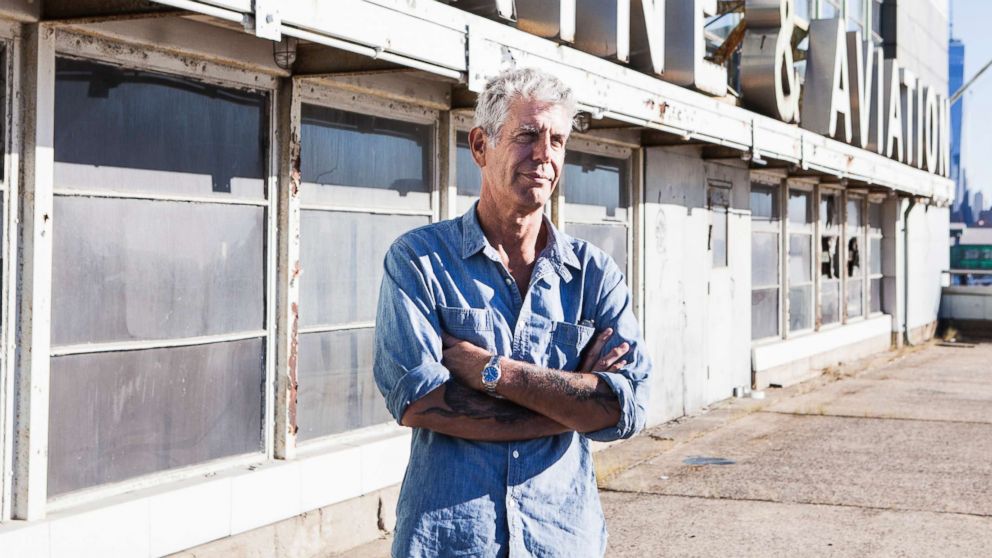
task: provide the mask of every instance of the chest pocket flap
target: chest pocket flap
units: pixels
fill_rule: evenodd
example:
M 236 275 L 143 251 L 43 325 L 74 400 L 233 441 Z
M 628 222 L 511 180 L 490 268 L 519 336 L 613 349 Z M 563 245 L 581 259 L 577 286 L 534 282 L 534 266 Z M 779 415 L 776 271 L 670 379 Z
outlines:
M 491 332 L 493 328 L 492 318 L 488 310 L 484 309 L 466 308 L 455 308 L 442 306 L 438 306 L 439 313 L 441 324 L 444 330 L 453 334 L 457 333 L 476 332 Z
M 579 358 L 583 350 L 592 337 L 595 331 L 593 327 L 557 321 L 552 324 L 552 337 L 548 353 L 548 366 L 552 368 L 573 371 L 577 369 L 580 363 Z

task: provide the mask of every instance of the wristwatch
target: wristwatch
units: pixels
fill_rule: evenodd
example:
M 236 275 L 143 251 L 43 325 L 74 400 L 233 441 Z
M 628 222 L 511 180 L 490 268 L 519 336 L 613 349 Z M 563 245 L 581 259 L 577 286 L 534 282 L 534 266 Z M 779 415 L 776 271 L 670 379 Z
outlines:
M 482 381 L 485 391 L 490 395 L 496 395 L 496 388 L 501 375 L 500 360 L 501 356 L 497 353 L 494 353 L 488 364 L 484 368 L 482 371 Z

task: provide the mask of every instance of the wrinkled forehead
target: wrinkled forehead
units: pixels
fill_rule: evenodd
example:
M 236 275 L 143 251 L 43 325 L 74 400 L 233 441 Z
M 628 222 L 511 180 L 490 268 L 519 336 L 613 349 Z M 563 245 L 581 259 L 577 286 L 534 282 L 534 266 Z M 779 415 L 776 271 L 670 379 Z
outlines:
M 511 129 L 522 129 L 536 131 L 542 131 L 549 130 L 553 133 L 558 134 L 568 135 L 572 126 L 572 117 L 565 105 L 551 102 L 522 98 L 517 98 L 512 101 L 509 107 L 509 112 L 506 123 Z

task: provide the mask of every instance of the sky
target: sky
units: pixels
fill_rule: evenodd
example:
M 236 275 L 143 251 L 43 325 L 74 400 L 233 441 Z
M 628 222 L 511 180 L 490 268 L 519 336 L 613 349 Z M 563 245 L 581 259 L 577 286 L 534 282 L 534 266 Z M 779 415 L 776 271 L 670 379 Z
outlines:
M 992 203 L 992 68 L 989 68 L 969 89 L 963 98 L 964 102 L 962 145 L 962 164 L 967 172 L 969 188 L 972 192 L 983 191 L 986 208 Z M 951 0 L 952 35 L 965 43 L 965 82 L 969 79 L 986 63 L 992 59 L 992 0 Z

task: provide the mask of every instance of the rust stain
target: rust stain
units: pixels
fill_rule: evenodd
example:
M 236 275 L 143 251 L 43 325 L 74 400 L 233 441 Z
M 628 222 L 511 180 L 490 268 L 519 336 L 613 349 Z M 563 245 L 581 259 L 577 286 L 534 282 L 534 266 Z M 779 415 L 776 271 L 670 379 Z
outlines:
M 289 387 L 288 400 L 288 412 L 289 430 L 294 436 L 298 433 L 297 414 L 297 407 L 298 385 L 297 373 L 298 351 L 299 310 L 298 303 L 294 302 L 291 306 L 292 314 L 291 318 L 292 328 L 291 326 L 292 333 L 290 342 L 288 364 Z
M 658 114 L 660 119 L 664 119 L 666 113 L 668 108 L 668 103 L 663 101 L 663 102 L 659 103 L 658 108 Z

